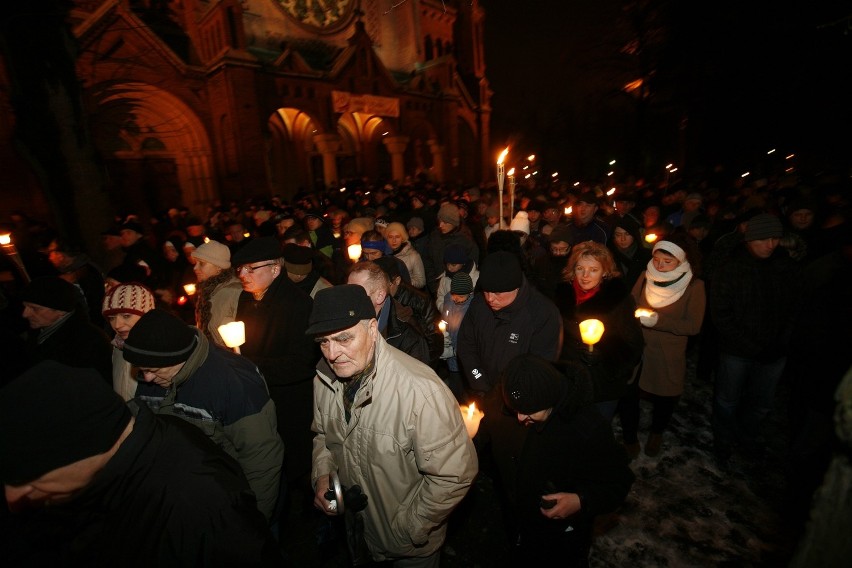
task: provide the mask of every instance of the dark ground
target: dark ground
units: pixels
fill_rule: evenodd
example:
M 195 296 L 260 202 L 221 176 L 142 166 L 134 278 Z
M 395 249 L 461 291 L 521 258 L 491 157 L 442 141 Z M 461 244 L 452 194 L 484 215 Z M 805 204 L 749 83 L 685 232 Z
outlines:
M 765 450 L 762 456 L 735 454 L 727 473 L 720 469 L 713 460 L 710 421 L 712 385 L 698 380 L 690 373 L 686 390 L 677 408 L 669 431 L 664 434 L 663 451 L 656 459 L 641 455 L 632 465 L 636 480 L 626 502 L 612 519 L 614 525 L 597 537 L 592 550 L 591 567 L 630 566 L 732 566 L 777 567 L 786 566 L 800 537 L 800 531 L 784 522 L 787 442 L 785 416 L 787 389 L 783 382 L 778 391 L 775 411 L 767 421 Z M 468 495 L 451 517 L 449 534 L 442 558 L 441 568 L 499 567 L 508 565 L 508 541 L 502 525 L 502 516 L 494 491 L 494 484 L 486 469 L 481 473 Z M 284 540 L 284 550 L 291 566 L 332 568 L 349 566 L 342 544 L 339 540 L 325 544 L 320 554 L 314 542 L 319 512 L 292 515 Z M 650 418 L 643 402 L 642 426 L 646 428 Z M 616 436 L 620 440 L 620 426 L 617 417 L 613 425 Z M 644 442 L 646 434 L 640 432 L 640 441 Z

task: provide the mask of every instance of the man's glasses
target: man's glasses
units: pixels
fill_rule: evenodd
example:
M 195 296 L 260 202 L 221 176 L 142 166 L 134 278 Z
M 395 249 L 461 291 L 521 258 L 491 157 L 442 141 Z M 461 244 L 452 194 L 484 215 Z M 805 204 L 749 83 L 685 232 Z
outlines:
M 240 266 L 235 270 L 238 275 L 244 271 L 248 274 L 252 274 L 256 271 L 262 268 L 274 265 L 278 263 L 271 262 L 269 263 L 257 266 L 244 265 Z

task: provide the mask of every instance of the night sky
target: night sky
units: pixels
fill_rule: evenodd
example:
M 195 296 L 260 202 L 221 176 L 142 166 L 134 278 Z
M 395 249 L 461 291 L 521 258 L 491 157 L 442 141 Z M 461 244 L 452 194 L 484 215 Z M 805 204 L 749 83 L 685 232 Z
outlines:
M 624 3 L 614 0 L 542 1 L 484 0 L 487 76 L 493 89 L 492 141 L 496 154 L 508 143 L 522 156 L 534 151 L 547 171 L 561 170 L 588 179 L 601 176 L 609 159 L 617 159 L 623 174 L 636 173 L 650 178 L 672 161 L 698 177 L 719 163 L 733 170 L 769 171 L 778 167 L 788 153 L 796 153 L 799 170 L 849 169 L 852 149 L 852 6 L 826 7 L 824 2 L 723 2 L 703 3 L 650 0 L 643 5 L 651 8 L 638 17 L 621 9 Z M 618 88 L 643 75 L 649 77 L 649 95 L 641 99 L 624 93 Z M 637 38 L 645 38 L 641 55 L 626 55 L 622 48 Z

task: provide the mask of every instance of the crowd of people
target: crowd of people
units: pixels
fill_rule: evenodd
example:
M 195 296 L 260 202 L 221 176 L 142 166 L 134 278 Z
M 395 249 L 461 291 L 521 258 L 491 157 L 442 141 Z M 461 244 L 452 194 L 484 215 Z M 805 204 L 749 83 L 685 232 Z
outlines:
M 714 385 L 713 427 L 716 462 L 725 471 L 734 454 L 761 460 L 762 422 L 771 411 L 788 412 L 791 428 L 789 501 L 802 518 L 831 457 L 834 392 L 850 365 L 852 236 L 846 180 L 809 183 L 778 180 L 667 185 L 519 187 L 512 200 L 487 186 L 454 190 L 424 182 L 299 194 L 289 201 L 277 197 L 213 207 L 201 217 L 179 207 L 149 219 L 127 213 L 102 235 L 102 248 L 90 251 L 21 213 L 13 217 L 13 234 L 25 271 L 7 257 L 2 258 L 3 373 L 0 394 L 0 460 L 8 510 L 2 521 L 17 563 L 42 558 L 121 562 L 129 553 L 165 563 L 217 557 L 229 541 L 245 547 L 245 564 L 280 564 L 280 546 L 294 512 L 317 523 L 317 555 L 333 536 L 334 518 L 344 517 L 346 550 L 352 562 L 389 562 L 398 567 L 438 566 L 449 517 L 481 469 L 495 479 L 515 560 L 563 558 L 566 566 L 588 566 L 594 524 L 624 503 L 634 479 L 629 463 L 642 452 L 653 459 L 665 452 L 665 431 L 684 391 L 688 366 Z M 172 458 L 179 485 L 196 483 L 198 459 L 216 478 L 183 497 L 163 489 Z M 170 535 L 143 553 L 133 517 Z M 472 440 L 458 406 L 474 403 L 485 414 Z M 795 392 L 790 408 L 774 409 L 775 390 L 782 380 Z M 237 346 L 226 341 L 219 327 L 242 321 L 245 336 Z M 175 543 L 174 534 L 210 530 L 212 538 Z M 652 408 L 648 437 L 639 437 L 641 404 Z M 166 519 L 165 508 L 191 507 L 194 512 Z M 591 340 L 582 329 L 592 320 L 603 333 Z M 620 421 L 621 440 L 614 437 L 613 421 Z M 129 488 L 131 475 L 145 480 Z

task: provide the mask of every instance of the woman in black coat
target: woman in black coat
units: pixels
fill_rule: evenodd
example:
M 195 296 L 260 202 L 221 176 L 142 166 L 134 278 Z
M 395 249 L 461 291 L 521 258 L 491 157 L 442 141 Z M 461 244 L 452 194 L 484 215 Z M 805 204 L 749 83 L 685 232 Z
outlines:
M 500 464 L 512 515 L 506 516 L 515 522 L 516 538 L 513 549 L 513 565 L 550 564 L 571 567 L 588 567 L 594 518 L 598 515 L 612 512 L 624 502 L 634 479 L 625 451 L 614 439 L 609 424 L 600 415 L 592 403 L 592 388 L 590 376 L 585 366 L 577 363 L 553 364 L 536 355 L 524 354 L 514 358 L 504 371 L 503 390 L 505 404 L 516 414 L 520 425 L 515 438 L 504 442 L 513 446 L 513 458 Z
M 589 241 L 575 245 L 564 275 L 570 285 L 561 287 L 561 293 L 565 295 L 560 303 L 563 318 L 564 338 L 561 359 L 581 362 L 587 365 L 591 373 L 593 386 L 593 399 L 602 415 L 610 421 L 614 415 L 619 399 L 626 393 L 628 384 L 642 356 L 644 341 L 640 324 L 634 317 L 635 303 L 629 289 L 621 279 L 611 252 L 602 244 Z M 597 319 L 604 324 L 603 336 L 591 351 L 583 342 L 578 323 L 588 319 Z

